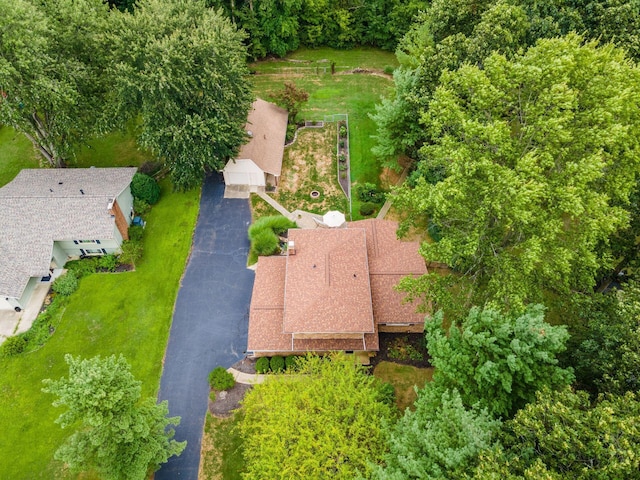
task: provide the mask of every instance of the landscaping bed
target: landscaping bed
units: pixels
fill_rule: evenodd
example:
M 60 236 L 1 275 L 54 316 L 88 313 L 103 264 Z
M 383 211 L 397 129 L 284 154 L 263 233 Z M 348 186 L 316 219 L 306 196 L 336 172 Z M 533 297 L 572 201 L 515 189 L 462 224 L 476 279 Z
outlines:
M 384 361 L 405 365 L 409 365 L 421 368 L 431 367 L 430 358 L 426 348 L 425 337 L 423 333 L 379 333 L 379 351 L 377 355 L 371 358 L 371 364 L 373 368 L 381 362 Z M 422 358 L 417 358 L 419 354 Z

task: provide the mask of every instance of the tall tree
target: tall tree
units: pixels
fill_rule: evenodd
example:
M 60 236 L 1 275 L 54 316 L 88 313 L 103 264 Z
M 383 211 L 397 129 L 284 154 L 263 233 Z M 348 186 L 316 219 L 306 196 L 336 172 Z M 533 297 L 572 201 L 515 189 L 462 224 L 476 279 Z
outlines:
M 298 376 L 276 376 L 253 388 L 245 397 L 240 430 L 243 438 L 246 471 L 244 479 L 278 478 L 301 479 L 352 479 L 361 474 L 368 476 L 372 463 L 380 463 L 385 448 L 384 422 L 391 419 L 391 407 L 382 400 L 382 392 L 375 378 L 366 374 L 362 366 L 354 366 L 353 359 L 343 354 L 325 358 L 311 357 L 304 361 Z
M 283 84 L 283 89 L 279 91 L 274 95 L 277 100 L 288 112 L 288 117 L 289 124 L 295 124 L 295 121 L 302 104 L 308 100 L 309 94 L 304 89 L 297 87 L 295 83 L 287 81 Z
M 494 310 L 473 308 L 466 319 L 459 324 L 452 324 L 447 333 L 442 326 L 443 316 L 441 311 L 424 324 L 428 349 L 435 369 L 434 382 L 445 388 L 458 390 L 465 405 L 469 407 L 479 404 L 495 416 L 508 417 L 535 398 L 535 392 L 544 387 L 557 388 L 569 384 L 573 378 L 571 371 L 559 367 L 556 355 L 564 350 L 568 335 L 564 327 L 552 326 L 544 321 L 544 309 L 541 305 L 529 306 L 522 315 L 504 315 Z
M 420 393 L 415 403 L 415 412 L 407 409 L 403 417 L 392 427 L 389 442 L 390 452 L 385 456 L 386 462 L 385 467 L 378 467 L 373 478 L 389 480 L 457 478 L 474 466 L 478 453 L 493 446 L 495 434 L 501 423 L 493 419 L 486 409 L 465 407 L 457 390 L 443 390 L 430 381 Z
M 102 130 L 108 124 L 102 114 L 110 90 L 107 60 L 107 45 L 104 39 L 109 20 L 108 7 L 100 0 L 58 0 L 39 2 L 0 0 L 0 111 L 0 122 L 11 125 L 28 137 L 47 165 L 56 167 L 61 166 L 72 157 L 72 149 L 90 134 Z
M 141 382 L 135 380 L 124 357 L 115 357 L 83 359 L 66 355 L 65 359 L 69 366 L 69 376 L 58 380 L 46 379 L 44 391 L 58 396 L 53 406 L 65 406 L 69 409 L 55 421 L 65 428 L 80 425 L 79 429 L 57 450 L 55 457 L 64 462 L 74 471 L 98 470 L 102 478 L 116 480 L 143 479 L 174 455 L 179 455 L 186 446 L 186 442 L 177 442 L 172 439 L 174 432 L 167 427 L 179 424 L 179 417 L 167 417 L 168 411 L 167 401 L 157 405 L 154 398 L 141 399 Z
M 503 431 L 499 438 L 502 446 L 480 455 L 480 463 L 473 478 L 482 479 L 574 479 L 578 480 L 613 479 L 637 479 L 640 466 L 640 402 L 637 393 L 629 393 L 623 396 L 606 396 L 591 405 L 587 393 L 567 390 L 556 392 L 540 391 L 535 401 L 517 413 L 514 419 L 505 423 Z
M 414 189 L 404 189 L 401 195 L 417 214 L 428 215 L 440 228 L 442 241 L 423 245 L 422 252 L 429 259 L 443 261 L 471 280 L 471 302 L 481 305 L 489 299 L 516 309 L 528 302 L 540 302 L 546 289 L 562 296 L 573 290 L 592 290 L 598 269 L 614 267 L 610 250 L 603 248 L 610 236 L 628 225 L 628 202 L 640 169 L 640 69 L 626 58 L 623 51 L 611 46 L 597 46 L 595 42 L 584 43 L 577 34 L 558 39 L 544 40 L 512 60 L 496 53 L 485 60 L 483 69 L 468 65 L 445 75 L 422 119 L 434 142 L 421 148 L 425 163 L 446 170 L 446 178 L 432 186 L 422 179 Z
M 200 182 L 207 170 L 219 170 L 246 140 L 244 127 L 252 99 L 251 89 L 247 80 L 246 49 L 242 43 L 244 37 L 221 12 L 206 8 L 204 1 L 169 0 L 140 0 L 134 14 L 122 14 L 113 40 L 119 45 L 117 66 L 120 109 L 116 114 L 124 118 L 126 114 L 141 112 L 142 120 L 140 141 L 169 165 L 174 185 L 179 188 L 187 188 Z

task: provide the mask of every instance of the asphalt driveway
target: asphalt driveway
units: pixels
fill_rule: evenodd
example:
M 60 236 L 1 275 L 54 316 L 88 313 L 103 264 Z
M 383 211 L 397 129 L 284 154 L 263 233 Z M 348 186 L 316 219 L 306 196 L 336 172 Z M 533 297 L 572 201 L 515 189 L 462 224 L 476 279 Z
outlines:
M 246 199 L 223 199 L 224 185 L 220 177 L 214 174 L 205 180 L 191 254 L 177 298 L 160 386 L 159 400 L 168 400 L 170 416 L 181 416 L 181 423 L 176 429 L 175 439 L 188 441 L 187 447 L 179 457 L 173 457 L 155 475 L 156 480 L 197 480 L 202 433 L 208 402 L 208 373 L 219 364 L 227 368 L 243 357 L 247 342 L 248 314 L 255 272 L 245 268 L 249 246 L 247 230 L 251 220 L 249 204 Z

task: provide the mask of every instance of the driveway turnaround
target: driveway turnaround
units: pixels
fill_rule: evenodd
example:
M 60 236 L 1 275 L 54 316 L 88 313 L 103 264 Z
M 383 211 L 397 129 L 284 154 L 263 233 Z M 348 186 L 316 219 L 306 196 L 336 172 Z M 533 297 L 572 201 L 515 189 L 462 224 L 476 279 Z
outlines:
M 243 357 L 247 342 L 248 318 L 254 272 L 245 268 L 249 246 L 247 230 L 251 220 L 248 199 L 223 199 L 224 185 L 220 177 L 215 174 L 206 179 L 203 188 L 198 219 L 193 240 L 192 252 L 180 287 L 175 308 L 160 386 L 159 401 L 168 400 L 170 416 L 181 416 L 181 423 L 176 429 L 175 440 L 187 440 L 187 447 L 180 456 L 171 458 L 155 475 L 155 480 L 197 480 L 204 420 L 208 404 L 208 373 L 218 365 L 228 367 Z

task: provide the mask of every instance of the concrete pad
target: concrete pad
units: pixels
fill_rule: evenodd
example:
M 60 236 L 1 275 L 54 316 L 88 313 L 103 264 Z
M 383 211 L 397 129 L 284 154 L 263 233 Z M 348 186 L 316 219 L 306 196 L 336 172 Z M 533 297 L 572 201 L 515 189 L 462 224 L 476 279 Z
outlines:
M 13 310 L 6 310 L 2 309 L 4 310 L 0 310 L 0 343 L 4 341 L 8 336 L 13 336 L 16 328 L 20 321 L 21 313 L 16 312 Z
M 228 199 L 248 199 L 250 196 L 250 190 L 248 186 L 240 185 L 226 185 L 224 190 L 224 194 L 223 198 Z
M 28 331 L 37 317 L 48 293 L 51 285 L 49 282 L 43 282 L 37 286 L 32 294 L 27 306 L 23 312 L 18 327 L 16 334 Z

